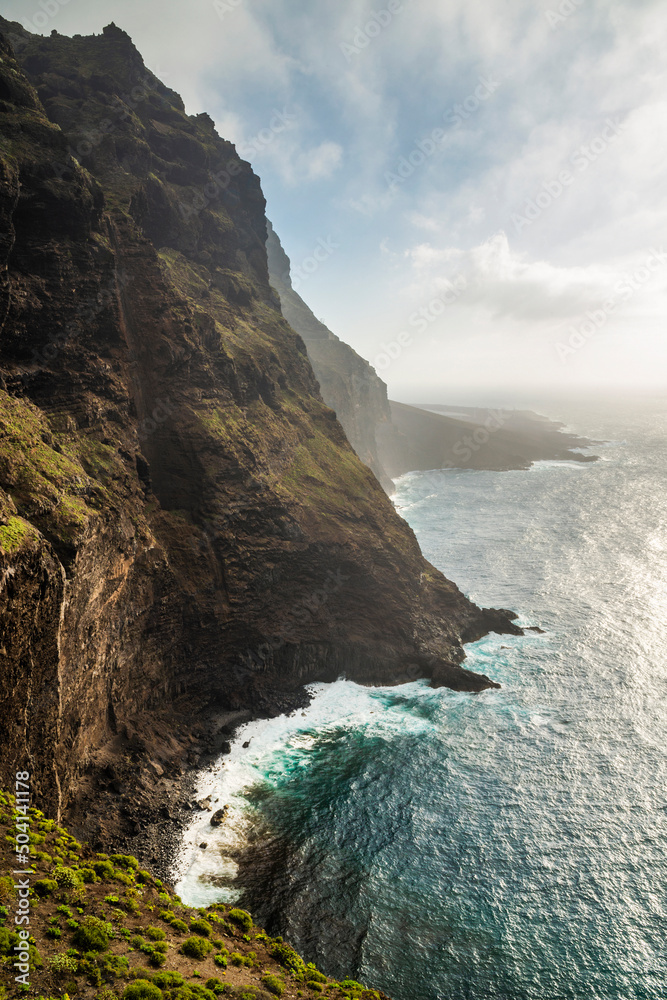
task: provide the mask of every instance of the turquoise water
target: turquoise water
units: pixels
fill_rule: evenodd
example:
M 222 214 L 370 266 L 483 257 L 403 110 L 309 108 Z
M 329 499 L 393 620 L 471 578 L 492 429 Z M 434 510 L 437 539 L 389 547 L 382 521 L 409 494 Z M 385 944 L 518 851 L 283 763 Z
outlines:
M 399 1000 L 521 1000 L 666 998 L 667 990 L 667 404 L 648 403 L 623 410 L 581 409 L 559 414 L 581 432 L 608 439 L 597 464 L 541 463 L 526 472 L 444 471 L 403 477 L 394 502 L 415 530 L 426 556 L 480 604 L 514 608 L 523 623 L 540 625 L 546 633 L 518 638 L 492 635 L 468 648 L 468 664 L 503 684 L 501 689 L 474 696 L 433 689 L 419 682 L 397 688 L 366 689 L 345 681 L 318 686 L 308 711 L 246 727 L 226 762 L 202 778 L 202 790 L 232 805 L 231 826 L 213 837 L 205 813 L 198 816 L 187 838 L 179 889 L 188 902 L 238 898 L 270 929 L 333 975 L 351 973 Z M 203 830 L 210 847 L 198 851 Z

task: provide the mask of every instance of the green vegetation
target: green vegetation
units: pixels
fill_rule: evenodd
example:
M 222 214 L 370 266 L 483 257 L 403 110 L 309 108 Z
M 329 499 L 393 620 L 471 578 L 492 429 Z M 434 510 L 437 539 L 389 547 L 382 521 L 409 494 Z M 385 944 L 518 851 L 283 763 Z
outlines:
M 161 989 L 150 981 L 139 979 L 126 987 L 122 995 L 122 1000 L 162 1000 L 163 996 Z
M 29 540 L 35 540 L 39 537 L 38 533 L 34 527 L 26 521 L 19 517 L 10 517 L 8 521 L 5 525 L 0 525 L 0 548 L 7 553 L 11 553 L 19 549 Z
M 199 937 L 189 937 L 182 943 L 181 948 L 182 953 L 190 957 L 197 959 L 203 959 L 212 949 L 212 945 L 206 939 Z
M 112 925 L 108 922 L 92 916 L 88 916 L 76 932 L 74 936 L 74 943 L 76 947 L 85 952 L 91 951 L 102 952 L 109 948 L 110 939 L 114 933 Z
M 285 987 L 284 983 L 275 974 L 267 974 L 262 977 L 261 982 L 268 991 L 276 996 L 280 996 L 284 993 Z
M 205 937 L 210 937 L 212 930 L 212 925 L 206 920 L 202 919 L 198 919 L 190 922 L 190 930 L 199 935 Z
M 246 931 L 250 930 L 252 926 L 252 916 L 244 910 L 235 908 L 229 911 L 228 916 L 229 920 L 242 928 Z
M 323 992 L 333 1000 L 378 1000 L 377 995 L 351 980 L 339 985 L 330 981 L 311 964 L 306 965 L 290 945 L 257 929 L 251 935 L 252 919 L 247 911 L 221 904 L 197 909 L 185 906 L 170 888 L 148 874 L 141 876 L 137 863 L 126 856 L 95 854 L 85 845 L 79 844 L 66 832 L 31 809 L 31 829 L 44 836 L 45 858 L 35 863 L 34 902 L 29 950 L 35 996 L 60 1000 L 110 1000 L 149 998 L 165 1000 L 215 1000 L 219 997 L 253 1000 L 269 995 L 279 997 L 313 996 Z M 14 846 L 13 799 L 0 792 L 0 862 L 10 867 Z M 9 960 L 20 939 L 16 931 L 0 922 L 0 1000 L 5 986 L 14 988 Z M 50 861 L 57 851 L 73 855 L 72 846 L 78 853 L 66 864 Z M 122 894 L 114 890 L 120 873 L 133 881 Z M 14 886 L 10 878 L 0 889 L 11 900 Z M 7 918 L 11 908 L 0 906 L 0 918 Z M 137 912 L 127 910 L 128 902 Z

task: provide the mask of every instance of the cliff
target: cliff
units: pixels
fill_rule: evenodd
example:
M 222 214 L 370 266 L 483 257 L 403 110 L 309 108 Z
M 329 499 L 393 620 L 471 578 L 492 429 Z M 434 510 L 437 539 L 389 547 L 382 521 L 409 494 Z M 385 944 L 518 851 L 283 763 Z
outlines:
M 391 414 L 387 394 L 387 387 L 368 362 L 334 334 L 318 319 L 293 287 L 290 275 L 290 262 L 270 222 L 268 226 L 267 251 L 270 281 L 280 298 L 283 315 L 303 339 L 324 400 L 336 413 L 350 443 L 358 455 L 372 470 L 385 489 L 390 493 L 393 484 L 378 455 L 377 426 L 391 423 Z
M 396 513 L 370 469 L 356 457 L 335 414 L 323 401 L 302 340 L 283 318 L 267 270 L 265 203 L 258 179 L 205 115 L 187 116 L 180 98 L 148 71 L 128 35 L 111 24 L 95 37 L 34 36 L 1 19 L 0 30 L 13 37 L 18 63 L 5 36 L 0 57 L 0 268 L 0 612 L 3 624 L 0 683 L 1 778 L 29 769 L 41 806 L 100 846 L 128 838 L 142 855 L 159 856 L 158 831 L 166 827 L 183 788 L 182 772 L 206 750 L 220 749 L 238 713 L 273 714 L 300 701 L 303 683 L 345 675 L 366 683 L 395 683 L 420 675 L 460 690 L 481 690 L 492 683 L 463 669 L 464 645 L 492 629 L 520 633 L 507 612 L 479 610 L 423 558 L 412 530 Z

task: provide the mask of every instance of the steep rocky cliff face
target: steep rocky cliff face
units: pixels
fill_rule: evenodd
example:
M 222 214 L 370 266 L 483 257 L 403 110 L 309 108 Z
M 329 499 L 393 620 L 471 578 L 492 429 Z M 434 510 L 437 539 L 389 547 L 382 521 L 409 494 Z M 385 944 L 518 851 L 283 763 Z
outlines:
M 386 490 L 391 492 L 393 485 L 378 455 L 377 433 L 379 426 L 391 424 L 391 415 L 386 386 L 369 363 L 333 333 L 318 319 L 293 287 L 290 275 L 290 262 L 272 226 L 268 223 L 267 252 L 270 281 L 280 298 L 283 315 L 303 339 L 324 400 L 336 413 L 349 441 L 359 457 L 370 467 Z
M 128 36 L 112 25 L 97 37 L 32 36 L 0 19 L 0 30 L 13 35 L 18 63 L 5 37 L 0 55 L 0 248 L 2 273 L 0 315 L 0 590 L 2 620 L 0 696 L 1 776 L 8 781 L 16 768 L 33 771 L 34 791 L 54 815 L 66 812 L 78 831 L 109 840 L 170 768 L 177 776 L 192 741 L 191 729 L 214 711 L 276 712 L 306 681 L 333 679 L 342 672 L 361 681 L 391 683 L 417 675 L 460 689 L 481 690 L 491 682 L 462 669 L 463 644 L 492 629 L 518 632 L 505 612 L 481 612 L 423 558 L 411 529 L 395 512 L 372 472 L 357 458 L 332 410 L 324 404 L 302 340 L 284 320 L 268 277 L 264 201 L 258 179 L 206 116 L 187 116 L 179 97 L 148 72 Z

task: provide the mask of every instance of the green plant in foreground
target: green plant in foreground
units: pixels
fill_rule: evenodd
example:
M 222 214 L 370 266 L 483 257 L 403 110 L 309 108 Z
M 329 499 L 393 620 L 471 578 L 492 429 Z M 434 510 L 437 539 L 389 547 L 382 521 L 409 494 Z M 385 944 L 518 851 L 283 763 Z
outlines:
M 122 1000 L 162 1000 L 163 996 L 161 989 L 150 981 L 138 979 L 126 987 L 122 995 Z
M 186 939 L 181 946 L 181 952 L 189 957 L 197 959 L 203 959 L 212 950 L 212 946 L 209 941 L 204 938 L 192 936 Z
M 237 908 L 235 908 L 229 911 L 228 916 L 229 920 L 246 931 L 250 930 L 252 926 L 252 917 L 247 911 Z
M 190 924 L 190 930 L 199 935 L 206 937 L 210 937 L 212 930 L 212 926 L 207 920 L 201 919 L 195 919 Z
M 53 877 L 57 884 L 62 889 L 73 889 L 81 884 L 77 873 L 71 868 L 60 865 L 57 865 L 53 871 Z
M 262 983 L 268 991 L 276 996 L 280 996 L 283 994 L 285 987 L 282 981 L 274 974 L 267 974 L 262 977 L 261 981 Z
M 102 952 L 108 950 L 110 939 L 114 934 L 112 925 L 108 922 L 89 915 L 74 934 L 74 943 L 82 952 Z
M 60 975 L 71 974 L 77 971 L 78 964 L 76 959 L 66 953 L 58 953 L 46 959 L 53 973 Z

